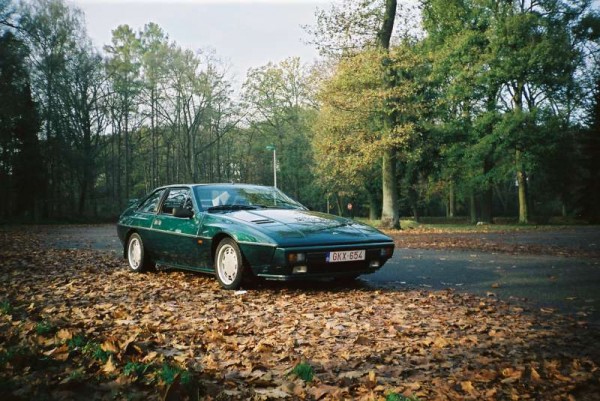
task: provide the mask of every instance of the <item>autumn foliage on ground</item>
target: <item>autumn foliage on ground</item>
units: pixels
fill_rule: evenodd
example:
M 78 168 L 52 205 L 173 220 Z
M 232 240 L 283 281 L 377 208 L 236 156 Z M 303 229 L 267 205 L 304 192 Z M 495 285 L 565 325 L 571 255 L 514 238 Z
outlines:
M 474 229 L 470 226 L 465 225 L 466 229 L 462 230 L 424 227 L 413 228 L 411 227 L 407 230 L 385 230 L 386 234 L 394 238 L 397 248 L 465 250 L 497 253 L 546 255 L 588 258 L 600 258 L 600 251 L 595 247 L 582 248 L 579 244 L 571 246 L 561 246 L 548 241 L 547 236 L 543 241 L 538 239 L 532 243 L 525 243 L 521 241 L 513 241 L 507 240 L 519 233 L 514 227 L 510 230 L 496 230 L 485 226 Z M 538 227 L 533 228 L 525 226 L 521 231 L 532 234 L 538 231 L 544 232 L 544 228 Z M 568 231 L 569 229 L 547 226 L 548 230 L 555 230 L 559 233 Z
M 582 323 L 559 315 L 540 315 L 527 311 L 520 305 L 448 291 L 396 290 L 373 290 L 356 285 L 322 284 L 254 284 L 244 292 L 221 291 L 214 279 L 203 275 L 170 271 L 145 274 L 130 274 L 125 263 L 108 253 L 86 250 L 64 250 L 44 248 L 40 237 L 20 231 L 2 230 L 0 238 L 0 400 L 57 399 L 147 399 L 264 400 L 268 399 L 345 400 L 585 400 L 600 399 L 598 332 Z

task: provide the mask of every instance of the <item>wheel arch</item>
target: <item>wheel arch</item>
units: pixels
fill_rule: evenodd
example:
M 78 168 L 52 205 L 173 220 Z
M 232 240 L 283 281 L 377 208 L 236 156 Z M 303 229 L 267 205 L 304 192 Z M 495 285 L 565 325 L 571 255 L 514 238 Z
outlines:
M 242 262 L 246 268 L 246 275 L 252 277 L 256 276 L 251 267 L 251 264 L 244 253 L 243 249 L 239 244 L 238 240 L 235 236 L 230 234 L 226 232 L 220 232 L 214 236 L 212 240 L 211 249 L 211 259 L 213 266 L 215 262 L 216 253 L 218 246 L 223 239 L 228 238 L 232 239 L 237 245 L 239 249 L 242 258 Z
M 225 232 L 219 232 L 219 233 L 215 235 L 212 239 L 211 248 L 211 259 L 214 264 L 214 262 L 217 248 L 219 244 L 222 240 L 226 238 L 230 238 L 235 241 L 237 242 L 237 240 L 231 235 Z

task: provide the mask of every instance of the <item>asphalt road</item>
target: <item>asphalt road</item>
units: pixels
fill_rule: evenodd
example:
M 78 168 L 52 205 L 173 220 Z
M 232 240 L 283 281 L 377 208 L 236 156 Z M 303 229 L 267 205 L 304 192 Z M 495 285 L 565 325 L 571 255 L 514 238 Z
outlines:
M 397 249 L 392 259 L 377 273 L 361 277 L 356 285 L 371 288 L 382 288 L 399 290 L 418 289 L 453 289 L 520 303 L 532 309 L 540 309 L 544 313 L 566 313 L 600 326 L 600 260 L 596 258 L 580 258 L 560 256 L 528 255 L 517 255 L 471 251 L 430 250 L 422 249 Z M 91 226 L 37 226 L 47 247 L 94 249 L 121 255 L 122 250 L 114 225 L 95 225 Z M 516 232 L 507 234 L 487 233 L 483 235 L 489 240 L 513 241 L 519 243 L 531 243 L 548 244 L 577 249 L 596 249 L 600 244 L 600 227 L 574 227 L 563 230 L 549 230 Z
M 552 309 L 557 309 L 595 323 L 600 323 L 600 259 L 582 259 L 551 256 L 497 254 L 474 252 L 410 249 L 399 249 L 392 259 L 379 272 L 360 278 L 366 282 L 377 287 L 438 289 L 451 288 L 456 290 L 474 293 L 484 296 L 492 296 L 511 301 L 523 302 L 533 308 L 543 308 L 545 313 L 553 313 Z

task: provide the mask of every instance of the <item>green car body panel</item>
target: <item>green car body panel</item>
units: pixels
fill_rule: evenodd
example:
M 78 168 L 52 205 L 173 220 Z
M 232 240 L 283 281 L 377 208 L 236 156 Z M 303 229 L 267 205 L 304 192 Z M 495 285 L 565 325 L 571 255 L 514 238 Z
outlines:
M 280 280 L 326 277 L 351 277 L 376 271 L 392 256 L 394 245 L 393 240 L 374 228 L 345 218 L 307 210 L 297 203 L 298 208 L 259 208 L 247 210 L 209 210 L 198 197 L 199 187 L 203 192 L 213 184 L 195 184 L 191 185 L 176 185 L 158 188 L 145 198 L 129 207 L 120 217 L 117 227 L 118 235 L 125 249 L 130 235 L 136 231 L 142 238 L 145 251 L 151 260 L 161 265 L 210 273 L 214 273 L 213 260 L 217 246 L 223 238 L 229 237 L 235 240 L 241 251 L 246 264 L 256 276 Z M 188 189 L 192 195 L 193 217 L 178 217 L 161 211 L 170 190 Z M 365 250 L 365 260 L 357 262 L 328 263 L 329 251 Z M 234 189 L 245 188 L 252 190 L 266 187 L 241 184 L 214 184 L 218 189 Z M 141 211 L 141 206 L 153 196 L 160 198 L 155 211 Z M 289 253 L 301 253 L 305 255 L 305 261 L 292 262 L 287 259 Z M 298 265 L 308 266 L 305 272 L 296 273 L 293 268 Z

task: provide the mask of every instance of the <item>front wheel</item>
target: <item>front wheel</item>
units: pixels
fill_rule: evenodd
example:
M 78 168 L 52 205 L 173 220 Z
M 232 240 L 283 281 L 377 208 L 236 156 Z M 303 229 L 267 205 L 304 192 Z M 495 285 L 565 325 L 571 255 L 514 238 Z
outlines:
M 149 270 L 152 268 L 152 263 L 149 259 L 145 252 L 144 246 L 143 242 L 141 238 L 138 233 L 133 233 L 129 238 L 127 244 L 127 257 L 128 263 L 132 271 L 137 272 L 141 272 Z
M 225 238 L 220 242 L 216 251 L 215 262 L 214 260 L 217 279 L 222 288 L 230 290 L 238 289 L 240 286 L 243 278 L 244 268 L 243 258 L 240 250 L 236 242 L 230 238 Z

